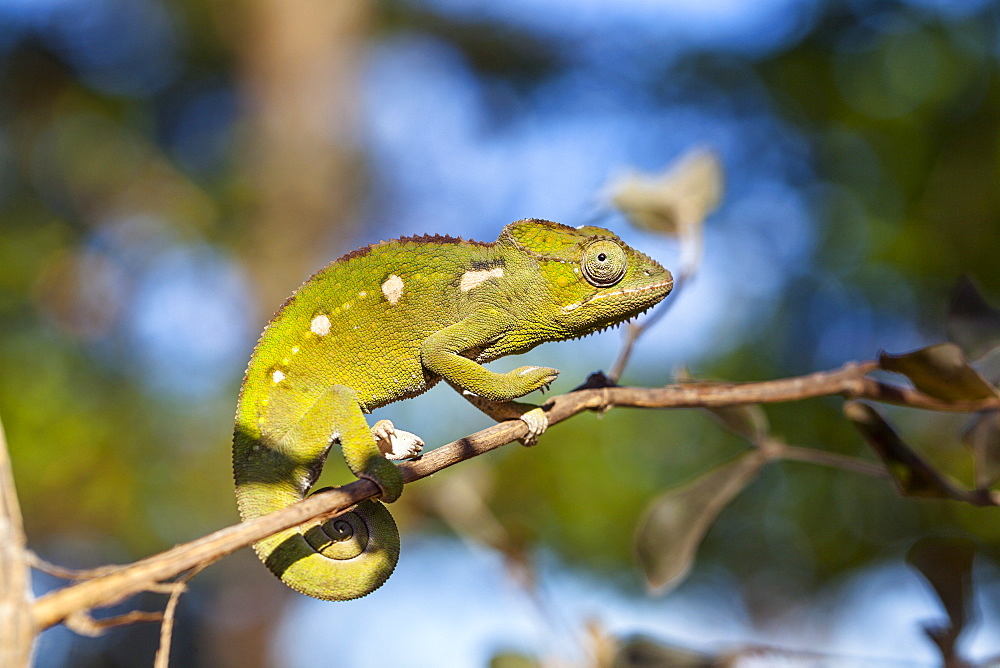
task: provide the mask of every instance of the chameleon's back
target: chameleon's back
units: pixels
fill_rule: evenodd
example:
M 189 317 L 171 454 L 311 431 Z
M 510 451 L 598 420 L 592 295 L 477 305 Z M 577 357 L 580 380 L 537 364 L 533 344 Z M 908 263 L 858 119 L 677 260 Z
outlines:
M 471 256 L 482 255 L 489 245 L 440 237 L 404 238 L 367 247 L 329 265 L 308 281 L 285 304 L 265 331 L 248 367 L 242 401 L 239 418 L 248 418 L 261 410 L 253 400 L 278 392 L 295 393 L 297 405 L 307 406 L 310 398 L 337 383 L 355 388 L 359 401 L 367 410 L 425 391 L 430 379 L 420 364 L 419 347 L 429 334 L 459 320 L 459 305 L 455 298 L 458 278 L 469 265 Z M 266 391 L 250 392 L 250 386 Z

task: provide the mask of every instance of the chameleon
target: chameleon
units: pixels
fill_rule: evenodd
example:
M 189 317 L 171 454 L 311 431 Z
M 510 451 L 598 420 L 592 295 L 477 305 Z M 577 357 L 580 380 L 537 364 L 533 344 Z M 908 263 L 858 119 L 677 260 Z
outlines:
M 424 442 L 383 419 L 369 427 L 364 414 L 395 401 L 417 396 L 443 379 L 479 409 L 495 420 L 520 419 L 529 426 L 522 443 L 531 446 L 549 425 L 543 407 L 512 400 L 550 385 L 560 372 L 549 367 L 523 366 L 505 373 L 492 372 L 481 365 L 506 355 L 523 353 L 544 342 L 578 338 L 635 317 L 663 299 L 674 286 L 670 272 L 605 229 L 591 226 L 571 227 L 540 219 L 523 219 L 505 226 L 494 243 L 484 243 L 437 235 L 412 236 L 370 245 L 341 257 L 308 279 L 281 307 L 261 335 L 247 367 L 238 402 L 233 447 L 233 465 L 238 509 L 244 522 L 305 499 L 321 472 L 331 446 L 337 442 L 353 475 L 376 483 L 379 500 L 366 499 L 335 519 L 292 527 L 255 543 L 254 549 L 267 567 L 292 589 L 323 600 L 348 600 L 367 595 L 382 585 L 394 570 L 399 554 L 399 536 L 393 518 L 382 502 L 396 501 L 404 483 L 394 460 L 418 456 Z

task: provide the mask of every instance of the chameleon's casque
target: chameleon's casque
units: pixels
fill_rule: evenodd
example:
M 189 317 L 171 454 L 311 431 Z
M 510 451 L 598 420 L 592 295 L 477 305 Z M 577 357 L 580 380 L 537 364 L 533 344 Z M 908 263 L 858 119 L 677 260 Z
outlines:
M 390 460 L 417 455 L 422 441 L 384 420 L 369 428 L 363 412 L 420 394 L 442 378 L 496 420 L 520 418 L 529 425 L 531 443 L 548 424 L 541 407 L 511 401 L 553 381 L 559 372 L 552 368 L 530 366 L 499 374 L 480 365 L 501 356 L 525 352 L 543 342 L 579 337 L 633 317 L 662 300 L 672 290 L 671 274 L 651 259 L 624 244 L 612 232 L 596 227 L 575 228 L 530 218 L 506 226 L 495 243 L 480 243 L 438 236 L 410 237 L 372 245 L 340 258 L 312 277 L 286 302 L 264 330 L 248 366 L 237 411 L 233 455 L 237 499 L 242 518 L 251 519 L 304 499 L 320 473 L 332 442 L 339 442 L 351 471 L 378 484 L 383 501 L 393 502 L 403 490 L 400 472 Z M 334 521 L 282 531 L 254 545 L 266 566 L 292 588 L 318 598 L 343 600 L 364 596 L 379 587 L 391 574 L 399 553 L 398 534 L 390 514 L 380 503 L 368 500 Z

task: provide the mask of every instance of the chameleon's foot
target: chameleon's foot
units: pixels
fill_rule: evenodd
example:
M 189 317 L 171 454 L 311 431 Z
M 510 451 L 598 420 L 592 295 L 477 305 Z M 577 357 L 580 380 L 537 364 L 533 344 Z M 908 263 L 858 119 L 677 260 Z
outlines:
M 516 369 L 505 375 L 510 376 L 514 376 L 518 379 L 518 383 L 524 385 L 527 391 L 516 394 L 513 396 L 520 396 L 536 389 L 547 390 L 549 386 L 559 375 L 559 370 L 547 367 L 531 366 L 524 366 Z
M 379 420 L 372 428 L 372 434 L 375 439 L 379 449 L 386 458 L 392 460 L 400 460 L 418 456 L 425 444 L 423 440 L 415 434 L 402 430 L 396 429 L 390 420 Z
M 524 422 L 528 427 L 528 434 L 520 440 L 523 445 L 528 446 L 535 445 L 539 436 L 544 433 L 548 426 L 548 419 L 544 410 L 539 407 L 526 412 L 520 416 L 520 420 Z

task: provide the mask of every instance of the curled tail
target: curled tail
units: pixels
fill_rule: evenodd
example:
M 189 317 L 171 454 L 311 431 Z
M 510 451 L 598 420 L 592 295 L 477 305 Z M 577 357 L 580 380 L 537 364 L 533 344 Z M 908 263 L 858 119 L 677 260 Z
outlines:
M 305 524 L 277 533 L 254 544 L 255 551 L 268 568 L 288 586 L 304 594 L 326 600 L 349 600 L 367 595 L 382 585 L 394 570 L 400 550 L 399 535 L 394 520 L 384 505 L 374 500 L 364 500 L 347 513 L 321 523 Z M 302 500 L 319 474 L 327 452 L 291 455 L 238 429 L 234 440 L 233 457 L 238 507 L 243 520 L 249 520 Z

